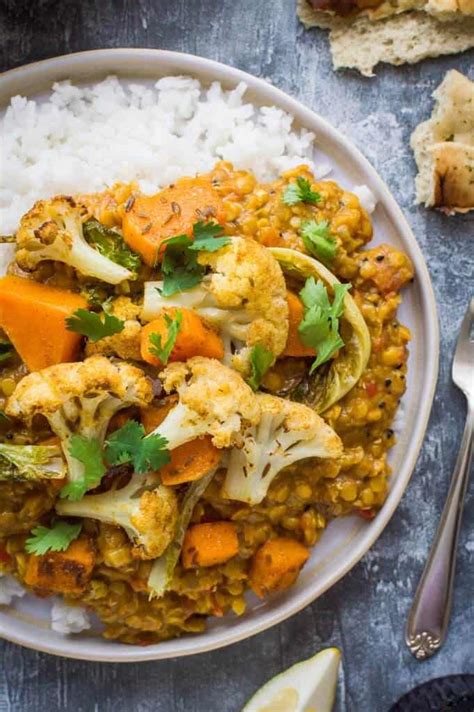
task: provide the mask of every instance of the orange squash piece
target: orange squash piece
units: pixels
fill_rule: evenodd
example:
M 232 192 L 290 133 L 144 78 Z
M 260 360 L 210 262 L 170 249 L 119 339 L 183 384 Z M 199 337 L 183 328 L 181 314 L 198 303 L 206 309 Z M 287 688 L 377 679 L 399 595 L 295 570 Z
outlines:
M 88 307 L 88 301 L 81 296 L 66 290 L 14 276 L 0 277 L 0 324 L 20 356 L 30 371 L 36 371 L 59 363 L 70 362 L 76 359 L 82 335 L 67 330 L 65 320 L 78 309 Z
M 300 357 L 316 356 L 316 352 L 313 348 L 306 346 L 302 341 L 299 334 L 298 329 L 304 315 L 304 308 L 303 304 L 297 295 L 289 291 L 287 293 L 287 300 L 289 308 L 289 328 L 286 346 L 281 356 Z
M 169 463 L 162 467 L 159 471 L 162 483 L 169 486 L 180 484 L 197 480 L 204 476 L 218 465 L 222 455 L 222 451 L 215 447 L 210 436 L 206 436 L 191 441 L 180 446 L 171 451 L 171 459 Z
M 168 336 L 168 326 L 166 322 L 165 315 L 174 319 L 177 311 L 181 311 L 182 317 L 181 325 L 174 345 L 169 357 L 169 362 L 180 361 L 185 361 L 194 356 L 203 356 L 220 360 L 224 357 L 224 345 L 219 335 L 208 326 L 204 322 L 196 313 L 189 309 L 170 307 L 162 310 L 159 317 L 142 328 L 141 335 L 141 355 L 143 360 L 155 366 L 160 367 L 164 365 L 158 357 L 150 353 L 151 342 L 150 335 L 154 333 L 160 335 L 162 346 L 166 343 Z
M 83 591 L 92 574 L 96 558 L 94 549 L 89 538 L 81 537 L 72 542 L 64 552 L 49 552 L 41 556 L 32 555 L 28 557 L 24 579 L 26 584 L 35 589 L 49 593 L 75 594 Z
M 152 196 L 142 195 L 136 196 L 132 205 L 124 215 L 122 225 L 124 239 L 133 250 L 141 255 L 146 264 L 153 267 L 159 262 L 161 244 L 165 239 L 182 234 L 192 236 L 194 223 L 211 220 L 223 225 L 226 216 L 223 202 L 208 178 L 204 177 L 179 179 L 175 184 Z
M 184 538 L 181 557 L 184 568 L 207 567 L 221 564 L 232 558 L 238 553 L 239 547 L 236 525 L 228 520 L 207 523 L 197 524 L 188 529 Z
M 249 584 L 253 591 L 262 598 L 269 593 L 283 590 L 291 586 L 296 580 L 300 570 L 309 556 L 309 551 L 304 545 L 294 539 L 279 537 L 268 541 L 259 548 L 252 559 L 249 575 Z
M 147 435 L 158 427 L 164 420 L 170 411 L 176 404 L 178 401 L 178 397 L 174 395 L 165 398 L 156 406 L 147 406 L 140 409 L 140 419 Z

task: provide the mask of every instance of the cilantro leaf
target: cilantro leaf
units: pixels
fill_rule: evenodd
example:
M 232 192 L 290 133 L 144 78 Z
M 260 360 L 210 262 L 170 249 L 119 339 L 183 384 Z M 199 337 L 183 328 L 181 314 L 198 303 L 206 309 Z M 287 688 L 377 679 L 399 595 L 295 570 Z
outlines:
M 66 324 L 68 330 L 88 337 L 92 342 L 96 342 L 105 337 L 120 333 L 124 328 L 124 321 L 103 311 L 104 318 L 101 320 L 101 315 L 91 312 L 86 309 L 77 309 L 72 316 L 66 319 Z
M 318 280 L 318 282 L 315 281 L 314 276 L 307 279 L 303 288 L 299 293 L 304 305 L 308 309 L 317 306 L 329 310 L 330 306 L 327 290 L 322 281 Z
M 204 251 L 213 252 L 227 245 L 231 242 L 230 238 L 226 236 L 218 237 L 223 234 L 223 230 L 220 225 L 212 221 L 206 223 L 201 221 L 193 225 L 193 242 L 189 245 L 189 249 L 195 251 Z
M 317 357 L 311 367 L 310 373 L 327 361 L 340 349 L 345 345 L 339 333 L 339 319 L 342 315 L 344 310 L 344 298 L 351 285 L 336 283 L 333 287 L 334 297 L 331 305 L 327 290 L 322 281 L 315 282 L 314 277 L 310 277 L 306 281 L 305 285 L 299 293 L 305 307 L 305 313 L 298 330 L 304 344 L 315 349 L 317 353 Z
M 300 233 L 306 250 L 317 258 L 330 263 L 335 257 L 337 250 L 337 243 L 331 235 L 328 222 L 324 220 L 319 222 L 312 220 L 303 222 Z
M 316 349 L 329 335 L 331 325 L 330 321 L 329 312 L 316 305 L 306 310 L 303 318 L 298 328 L 299 333 L 304 344 L 312 348 Z
M 130 453 L 137 451 L 140 447 L 145 432 L 143 426 L 133 420 L 129 420 L 120 428 L 112 433 L 106 441 L 106 449 L 105 453 L 108 464 L 122 464 L 130 461 Z
M 165 297 L 171 296 L 182 291 L 187 291 L 201 282 L 205 273 L 205 268 L 197 263 L 197 255 L 189 249 L 192 244 L 192 239 L 186 235 L 179 235 L 163 241 L 162 245 L 166 245 L 162 263 L 163 283 L 161 294 Z
M 27 552 L 38 556 L 46 553 L 49 551 L 64 551 L 69 547 L 70 543 L 78 537 L 82 528 L 82 522 L 71 524 L 60 520 L 55 522 L 51 528 L 39 525 L 32 529 L 30 537 L 26 540 L 25 547 Z
M 329 360 L 338 350 L 344 346 L 344 342 L 340 336 L 338 329 L 339 326 L 337 318 L 336 320 L 331 320 L 331 324 L 329 332 L 326 338 L 319 344 L 317 356 L 311 367 L 310 373 L 312 373 L 321 365 Z
M 70 440 L 69 454 L 84 465 L 84 473 L 82 478 L 77 480 L 71 480 L 60 490 L 60 497 L 76 501 L 81 500 L 85 493 L 89 490 L 99 485 L 106 471 L 103 459 L 103 455 L 101 445 L 98 439 L 94 438 L 89 439 L 80 435 L 73 435 Z
M 0 362 L 8 360 L 14 353 L 14 348 L 10 341 L 1 338 L 0 343 Z
M 133 461 L 134 465 L 135 471 L 139 473 L 151 470 L 155 471 L 159 469 L 170 461 L 170 455 L 166 447 L 168 443 L 167 439 L 158 434 L 146 436 L 142 441 L 141 451 L 136 455 Z
M 121 234 L 115 229 L 108 228 L 96 220 L 92 219 L 87 221 L 83 225 L 83 230 L 84 236 L 87 242 L 97 249 L 98 252 L 118 264 L 130 270 L 135 276 L 141 267 L 141 261 L 140 256 L 132 251 L 125 242 Z
M 250 354 L 251 374 L 247 382 L 255 392 L 259 387 L 263 377 L 272 364 L 275 357 L 272 351 L 267 349 L 263 344 L 256 344 L 252 349 Z
M 169 452 L 166 448 L 168 441 L 159 434 L 146 436 L 143 425 L 131 420 L 112 434 L 106 442 L 106 459 L 111 464 L 120 464 L 132 462 L 135 472 L 140 473 L 158 469 L 170 461 Z
M 332 306 L 332 314 L 333 318 L 338 318 L 342 316 L 344 311 L 344 300 L 346 293 L 350 290 L 352 285 L 348 283 L 344 284 L 337 283 L 333 286 L 334 296 Z
M 161 292 L 162 296 L 168 297 L 180 292 L 189 290 L 201 282 L 205 274 L 205 267 L 198 263 L 196 252 L 201 251 L 213 252 L 230 243 L 230 238 L 226 236 L 218 237 L 222 232 L 222 227 L 216 223 L 199 221 L 193 225 L 193 238 L 183 234 L 166 239 L 162 243 L 165 247 L 161 270 L 163 274 L 163 286 Z
M 320 194 L 311 190 L 311 185 L 309 181 L 302 176 L 297 177 L 295 182 L 289 184 L 284 191 L 282 197 L 282 202 L 287 205 L 291 206 L 301 202 L 316 204 L 321 200 Z
M 148 352 L 157 357 L 161 361 L 163 365 L 167 364 L 172 350 L 174 346 L 181 327 L 183 316 L 182 312 L 178 310 L 173 318 L 165 313 L 164 317 L 167 328 L 167 338 L 163 346 L 161 334 L 151 333 L 149 337 L 149 341 L 151 345 Z

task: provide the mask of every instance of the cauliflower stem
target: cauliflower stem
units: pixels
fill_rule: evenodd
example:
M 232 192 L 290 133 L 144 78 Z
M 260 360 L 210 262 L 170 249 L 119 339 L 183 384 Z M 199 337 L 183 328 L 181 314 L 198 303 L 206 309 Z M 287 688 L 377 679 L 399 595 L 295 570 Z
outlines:
M 87 495 L 77 502 L 63 500 L 56 503 L 56 512 L 62 516 L 79 517 L 94 519 L 123 528 L 134 545 L 133 553 L 139 559 L 153 559 L 159 557 L 167 547 L 174 535 L 178 510 L 176 496 L 171 488 L 159 485 L 145 474 L 134 474 L 127 485 L 120 489 L 114 489 L 98 495 Z

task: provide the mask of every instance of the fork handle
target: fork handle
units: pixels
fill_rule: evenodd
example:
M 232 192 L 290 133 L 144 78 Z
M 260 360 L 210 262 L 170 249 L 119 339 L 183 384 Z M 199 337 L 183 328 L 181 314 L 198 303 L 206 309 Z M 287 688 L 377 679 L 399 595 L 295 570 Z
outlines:
M 473 449 L 474 415 L 474 403 L 469 401 L 465 427 L 459 453 L 454 470 L 447 498 L 430 552 L 428 560 L 422 574 L 408 618 L 405 635 L 405 642 L 416 659 L 423 660 L 429 658 L 440 648 L 445 639 L 450 617 L 458 538 Z

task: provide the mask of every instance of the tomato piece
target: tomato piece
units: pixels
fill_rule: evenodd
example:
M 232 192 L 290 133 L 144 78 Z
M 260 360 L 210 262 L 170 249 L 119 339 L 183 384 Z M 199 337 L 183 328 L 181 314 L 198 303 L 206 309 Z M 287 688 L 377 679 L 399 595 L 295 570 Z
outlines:
M 370 382 L 365 385 L 365 390 L 368 397 L 371 398 L 375 396 L 378 390 L 378 385 L 374 382 Z
M 362 509 L 359 509 L 355 511 L 356 515 L 364 519 L 365 520 L 370 521 L 374 519 L 376 515 L 377 511 L 370 509 L 366 510 Z

